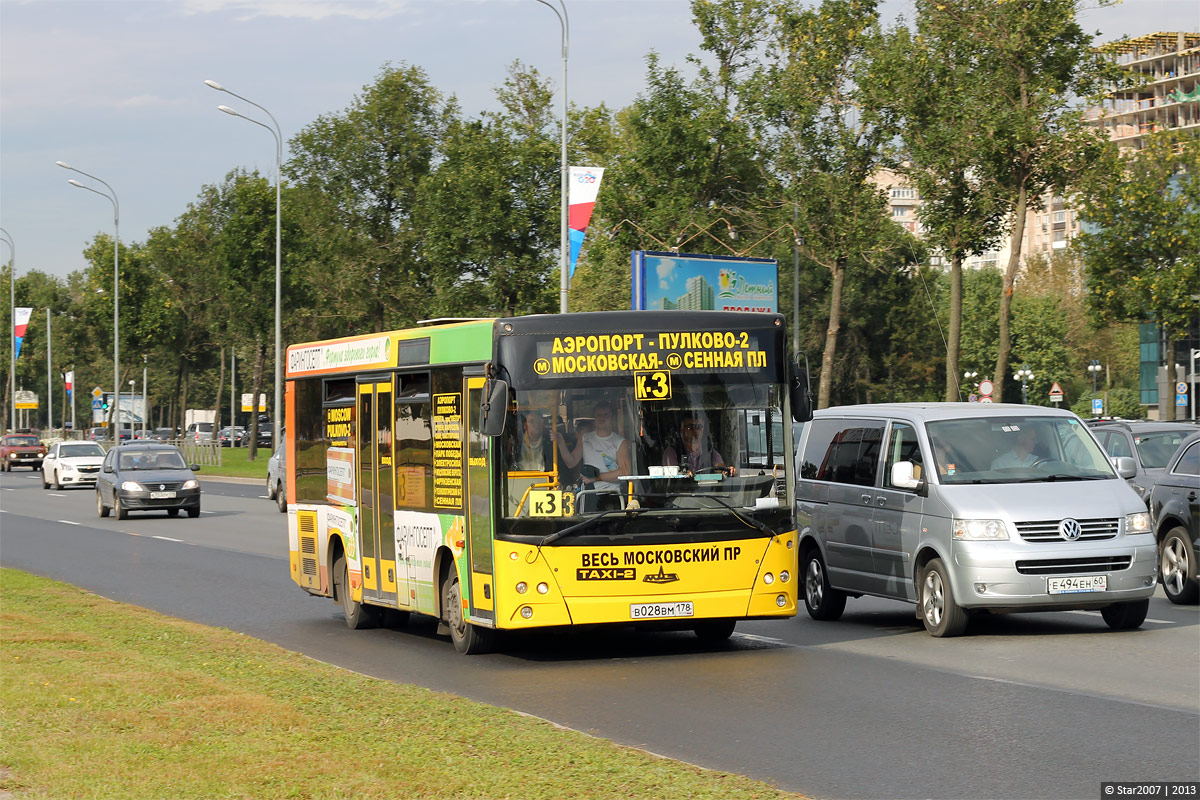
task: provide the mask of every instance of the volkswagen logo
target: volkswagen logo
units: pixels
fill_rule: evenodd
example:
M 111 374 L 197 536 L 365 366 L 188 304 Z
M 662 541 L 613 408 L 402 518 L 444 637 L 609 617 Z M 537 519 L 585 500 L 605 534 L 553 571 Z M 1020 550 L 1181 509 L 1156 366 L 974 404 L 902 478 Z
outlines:
M 1068 518 L 1061 521 L 1058 529 L 1061 536 L 1068 541 L 1075 541 L 1079 539 L 1082 532 L 1081 527 L 1077 520 L 1072 518 Z

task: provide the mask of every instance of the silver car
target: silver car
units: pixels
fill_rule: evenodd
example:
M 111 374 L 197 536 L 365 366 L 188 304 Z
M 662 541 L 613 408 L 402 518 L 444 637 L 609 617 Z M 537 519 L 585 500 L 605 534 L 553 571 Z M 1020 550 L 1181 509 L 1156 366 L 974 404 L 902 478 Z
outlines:
M 800 539 L 799 560 L 808 612 L 814 619 L 837 619 L 849 597 L 871 595 L 913 602 L 927 630 L 934 636 L 953 636 L 965 632 L 971 613 L 984 610 L 995 612 L 1097 609 L 1112 629 L 1139 628 L 1156 585 L 1156 544 L 1145 504 L 1123 479 L 1133 473 L 1128 459 L 1118 459 L 1116 471 L 1080 418 L 1067 411 L 1023 405 L 938 403 L 846 406 L 820 410 L 805 428 L 799 451 L 797 506 Z
M 287 509 L 286 482 L 286 443 L 281 443 L 268 460 L 266 486 L 268 498 L 275 500 L 280 512 L 286 513 Z

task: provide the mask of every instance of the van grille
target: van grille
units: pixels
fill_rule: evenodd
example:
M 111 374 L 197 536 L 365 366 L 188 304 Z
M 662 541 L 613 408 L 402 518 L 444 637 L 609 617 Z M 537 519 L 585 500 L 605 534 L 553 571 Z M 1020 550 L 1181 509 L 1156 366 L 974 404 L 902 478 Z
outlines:
M 1059 542 L 1066 541 L 1059 532 L 1060 519 L 1017 522 L 1016 527 L 1022 539 L 1029 542 Z M 1078 541 L 1093 541 L 1115 538 L 1119 529 L 1119 520 L 1115 518 L 1095 518 L 1093 519 L 1078 519 L 1082 531 Z
M 1015 565 L 1018 573 L 1025 575 L 1048 575 L 1108 572 L 1128 569 L 1131 563 L 1131 556 L 1104 556 L 1102 557 L 1032 560 L 1018 560 Z

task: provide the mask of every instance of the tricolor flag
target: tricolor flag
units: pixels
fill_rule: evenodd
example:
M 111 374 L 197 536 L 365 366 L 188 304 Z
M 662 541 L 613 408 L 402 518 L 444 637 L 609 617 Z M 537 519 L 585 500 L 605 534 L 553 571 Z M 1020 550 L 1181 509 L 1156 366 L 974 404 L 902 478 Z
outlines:
M 569 167 L 568 218 L 570 246 L 570 263 L 569 274 L 573 277 L 577 260 L 594 207 L 604 168 L 584 167 Z
M 27 326 L 31 316 L 32 308 L 14 308 L 14 323 L 15 351 L 14 358 L 19 357 L 22 342 L 25 335 Z
M 69 399 L 73 397 L 73 384 L 74 374 L 72 370 L 65 373 L 65 389 Z

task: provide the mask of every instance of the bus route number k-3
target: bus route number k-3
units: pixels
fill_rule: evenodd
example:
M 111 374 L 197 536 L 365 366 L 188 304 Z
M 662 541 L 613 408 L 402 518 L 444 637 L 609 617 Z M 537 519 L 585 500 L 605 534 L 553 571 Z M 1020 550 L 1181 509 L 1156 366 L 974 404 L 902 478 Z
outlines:
M 637 400 L 645 401 L 666 400 L 671 397 L 671 389 L 670 372 L 665 370 L 655 370 L 653 371 L 638 371 L 634 373 L 635 395 Z

